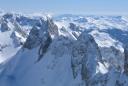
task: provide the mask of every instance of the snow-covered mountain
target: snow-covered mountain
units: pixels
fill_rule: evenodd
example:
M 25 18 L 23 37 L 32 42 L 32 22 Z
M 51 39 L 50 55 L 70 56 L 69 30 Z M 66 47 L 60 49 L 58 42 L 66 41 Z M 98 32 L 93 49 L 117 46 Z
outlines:
M 48 16 L 43 14 L 39 16 L 40 15 L 30 15 L 11 13 L 1 13 L 0 16 L 0 86 L 128 86 L 128 16 L 94 16 L 72 15 L 66 15 L 54 16 L 51 18 Z

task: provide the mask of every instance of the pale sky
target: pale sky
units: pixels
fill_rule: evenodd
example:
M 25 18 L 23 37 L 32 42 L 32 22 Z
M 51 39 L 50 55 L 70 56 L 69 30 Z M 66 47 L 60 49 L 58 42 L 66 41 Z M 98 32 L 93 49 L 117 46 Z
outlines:
M 57 14 L 99 14 L 103 15 L 102 14 L 106 15 L 110 14 L 111 15 L 115 14 L 118 15 L 125 15 L 123 14 L 127 15 L 128 13 L 128 0 L 0 0 L 0 7 L 2 10 L 9 11 L 27 12 L 49 12 Z

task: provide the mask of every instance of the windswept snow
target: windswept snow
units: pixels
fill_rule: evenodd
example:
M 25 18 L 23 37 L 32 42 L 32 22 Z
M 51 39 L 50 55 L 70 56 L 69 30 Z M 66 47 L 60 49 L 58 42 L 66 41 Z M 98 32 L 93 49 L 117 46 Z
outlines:
M 67 15 L 51 16 L 48 14 L 43 13 L 29 14 L 7 13 L 0 13 L 0 86 L 128 86 L 128 74 L 127 76 L 128 71 L 127 53 L 128 53 L 126 45 L 128 45 L 128 17 L 124 16 L 94 16 L 72 15 Z

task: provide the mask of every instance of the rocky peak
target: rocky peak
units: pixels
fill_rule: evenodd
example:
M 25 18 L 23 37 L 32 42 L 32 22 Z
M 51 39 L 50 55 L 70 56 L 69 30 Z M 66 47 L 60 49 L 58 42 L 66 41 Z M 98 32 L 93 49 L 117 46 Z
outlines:
M 58 29 L 57 25 L 55 25 L 52 19 L 48 18 L 47 21 L 48 31 L 52 38 L 53 37 L 57 37 L 59 33 L 58 34 Z
M 36 47 L 42 44 L 46 44 L 42 42 L 44 42 L 48 39 L 50 39 L 50 40 L 54 37 L 52 36 L 57 36 L 58 34 L 58 27 L 53 23 L 54 22 L 50 19 L 48 17 L 46 21 L 42 19 L 40 19 L 40 22 L 41 26 L 39 27 L 35 25 L 36 26 L 33 26 L 32 30 L 30 32 L 26 42 L 24 45 L 24 49 L 25 48 L 31 49 Z
M 74 43 L 72 53 L 72 63 L 71 61 L 72 65 L 73 75 L 75 79 L 80 73 L 81 75 L 83 80 L 86 81 L 87 84 L 89 80 L 94 76 L 96 72 L 96 68 L 98 60 L 102 58 L 101 57 L 98 46 L 92 36 L 84 32 L 84 33 L 81 34 L 78 38 L 76 42 Z
M 10 28 L 9 28 L 6 20 L 2 18 L 1 18 L 0 22 L 1 20 L 0 24 L 1 22 L 1 29 L 0 27 L 2 33 L 3 32 L 10 30 Z
M 81 27 L 76 25 L 75 23 L 69 23 L 69 28 L 73 31 L 79 31 Z
M 44 55 L 47 51 L 49 47 L 52 42 L 52 39 L 56 38 L 58 35 L 58 27 L 53 23 L 54 22 L 50 19 L 48 17 L 46 21 L 42 19 L 40 19 L 40 24 L 41 26 L 40 27 L 35 25 L 36 26 L 33 26 L 32 30 L 31 30 L 27 39 L 23 47 L 28 49 L 32 49 L 38 47 L 39 47 L 38 53 L 38 57 L 39 56 L 37 61 L 41 61 L 40 60 Z

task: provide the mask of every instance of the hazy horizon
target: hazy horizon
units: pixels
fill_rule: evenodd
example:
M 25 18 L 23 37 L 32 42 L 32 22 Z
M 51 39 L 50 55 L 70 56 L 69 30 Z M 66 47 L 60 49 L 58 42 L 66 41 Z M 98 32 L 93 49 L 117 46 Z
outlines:
M 128 5 L 127 7 L 128 0 L 80 0 L 82 1 L 74 0 L 53 0 L 55 1 L 47 0 L 1 0 L 0 2 L 0 6 L 1 10 L 3 10 L 7 12 L 11 12 L 12 11 L 16 12 L 29 13 L 43 12 L 57 14 L 75 14 L 92 15 L 128 15 Z

